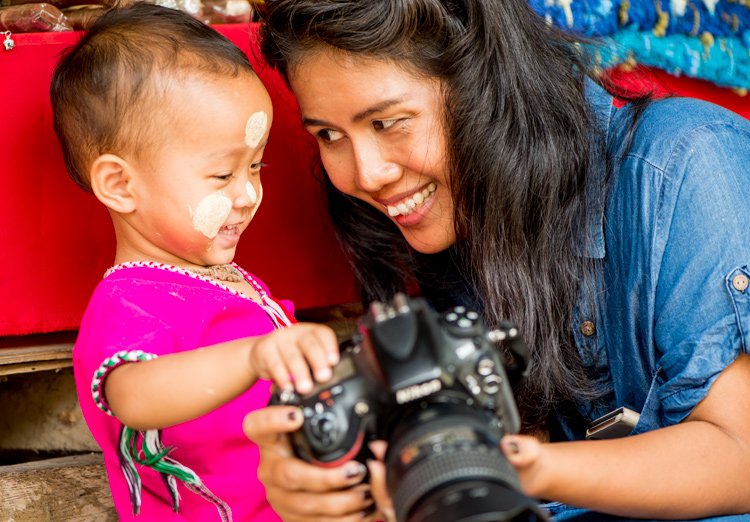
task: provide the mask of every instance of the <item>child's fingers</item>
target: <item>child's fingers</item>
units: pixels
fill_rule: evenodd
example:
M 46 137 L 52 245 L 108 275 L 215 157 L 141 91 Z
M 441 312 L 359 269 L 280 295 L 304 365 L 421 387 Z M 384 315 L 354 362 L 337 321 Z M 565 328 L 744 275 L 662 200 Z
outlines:
M 334 332 L 330 328 L 319 325 L 299 325 L 295 341 L 284 353 L 285 361 L 293 376 L 297 390 L 302 394 L 312 389 L 313 383 L 309 381 L 311 371 L 317 382 L 327 382 L 332 376 L 330 349 L 331 344 L 338 349 Z
M 280 347 L 280 351 L 284 366 L 292 377 L 295 387 L 299 393 L 306 393 L 312 390 L 313 386 L 312 378 L 308 364 L 303 353 L 305 345 L 311 342 L 307 335 L 303 335 L 295 340 L 290 339 Z
M 253 360 L 259 376 L 263 378 L 269 378 L 275 382 L 279 388 L 283 388 L 290 387 L 292 384 L 289 370 L 277 343 L 269 339 L 255 347 Z
M 335 334 L 332 329 L 322 326 L 316 326 L 309 331 L 309 337 L 306 337 L 301 345 L 301 348 L 307 361 L 311 368 L 315 377 L 318 382 L 325 382 L 331 378 L 332 374 L 332 366 L 338 362 L 338 345 Z
M 340 351 L 338 341 L 335 333 L 333 329 L 329 327 L 323 327 L 316 330 L 316 333 L 326 354 L 327 362 L 331 365 L 336 365 L 340 359 Z

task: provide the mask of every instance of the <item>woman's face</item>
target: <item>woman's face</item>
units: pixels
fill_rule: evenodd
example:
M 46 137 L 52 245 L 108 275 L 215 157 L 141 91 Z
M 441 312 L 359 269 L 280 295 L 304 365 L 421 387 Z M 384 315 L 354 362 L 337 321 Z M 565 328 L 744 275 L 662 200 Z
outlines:
M 300 105 L 304 126 L 318 141 L 322 161 L 333 184 L 341 192 L 365 201 L 390 218 L 398 227 L 410 245 L 420 253 L 433 253 L 441 251 L 454 244 L 453 204 L 448 182 L 446 159 L 446 140 L 443 122 L 443 100 L 440 81 L 414 76 L 392 62 L 353 56 L 331 51 L 320 51 L 306 56 L 289 71 L 289 81 Z

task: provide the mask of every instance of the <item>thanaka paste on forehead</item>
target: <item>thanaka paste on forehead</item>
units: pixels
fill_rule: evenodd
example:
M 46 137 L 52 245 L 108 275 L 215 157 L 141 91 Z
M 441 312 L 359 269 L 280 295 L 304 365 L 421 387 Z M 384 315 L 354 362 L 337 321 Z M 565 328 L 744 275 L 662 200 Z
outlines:
M 258 200 L 258 197 L 256 192 L 251 182 L 247 181 L 249 182 L 246 182 L 246 189 L 248 196 L 250 200 L 250 204 L 254 206 Z
M 214 238 L 229 216 L 232 208 L 232 202 L 230 198 L 221 191 L 218 191 L 206 196 L 198 205 L 192 215 L 192 224 L 194 229 L 210 239 Z
M 249 147 L 256 148 L 267 131 L 268 117 L 264 111 L 259 111 L 252 114 L 248 119 L 245 130 L 245 142 Z

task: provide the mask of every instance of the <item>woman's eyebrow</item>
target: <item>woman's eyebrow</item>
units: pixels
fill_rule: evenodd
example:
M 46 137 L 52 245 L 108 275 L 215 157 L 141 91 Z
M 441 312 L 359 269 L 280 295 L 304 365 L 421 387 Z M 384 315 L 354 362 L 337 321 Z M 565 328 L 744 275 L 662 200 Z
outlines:
M 405 97 L 399 97 L 382 101 L 375 105 L 355 114 L 352 118 L 352 123 L 358 123 L 372 115 L 387 109 L 402 102 Z M 313 118 L 303 117 L 302 122 L 304 126 L 319 126 L 323 127 L 330 126 L 330 124 L 324 120 Z
M 384 100 L 375 105 L 356 114 L 352 118 L 352 122 L 355 123 L 359 122 L 374 114 L 387 109 L 394 105 L 402 102 L 404 98 L 402 97 Z

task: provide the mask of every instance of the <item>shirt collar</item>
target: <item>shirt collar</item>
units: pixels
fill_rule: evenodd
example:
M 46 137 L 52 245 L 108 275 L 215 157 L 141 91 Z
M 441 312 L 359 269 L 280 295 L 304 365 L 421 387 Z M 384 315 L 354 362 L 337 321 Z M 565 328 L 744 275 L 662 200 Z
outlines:
M 591 258 L 598 259 L 604 258 L 606 253 L 604 233 L 604 193 L 606 174 L 606 162 L 601 158 L 590 172 L 591 176 L 586 191 L 587 207 L 593 210 L 589 212 L 588 232 L 586 244 L 582 248 L 581 255 Z M 585 78 L 584 93 L 591 108 L 598 129 L 605 144 L 609 143 L 610 122 L 614 109 L 612 96 L 603 88 L 590 79 Z

